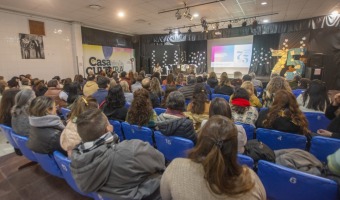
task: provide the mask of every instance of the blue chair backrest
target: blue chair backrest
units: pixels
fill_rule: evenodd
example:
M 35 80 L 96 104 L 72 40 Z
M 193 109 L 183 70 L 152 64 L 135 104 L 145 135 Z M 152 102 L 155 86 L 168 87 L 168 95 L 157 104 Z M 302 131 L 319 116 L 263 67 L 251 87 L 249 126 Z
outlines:
M 256 87 L 255 90 L 256 88 L 257 97 L 261 98 L 261 94 L 263 93 L 263 88 L 261 87 Z
M 130 108 L 131 104 L 127 102 L 126 102 L 125 106 L 128 110 Z
M 260 160 L 258 164 L 258 175 L 262 182 L 266 190 L 267 199 L 284 200 L 322 200 L 320 199 L 334 200 L 339 199 L 338 192 L 338 187 L 336 182 L 331 180 L 309 174 L 292 169 L 282 166 L 277 165 L 266 161 Z
M 178 85 L 176 85 L 177 90 L 182 87 L 184 86 Z
M 245 124 L 240 122 L 235 122 L 235 124 L 242 125 L 246 132 L 247 138 L 247 140 L 255 139 L 254 138 L 255 127 L 249 124 Z
M 13 139 L 11 135 L 12 131 L 13 131 L 12 128 L 2 124 L 0 124 L 0 130 L 5 136 L 8 141 L 14 148 L 19 149 L 18 145 L 16 143 Z
M 326 114 L 320 113 L 308 112 L 304 112 L 304 114 L 306 117 L 308 121 L 308 127 L 313 133 L 317 133 L 317 130 L 320 129 L 327 129 L 328 125 L 330 124 L 331 120 L 328 119 L 325 115 Z
M 245 155 L 239 154 L 238 155 L 238 161 L 240 165 L 246 165 L 250 168 L 252 169 L 254 166 L 254 160 L 250 157 Z
M 27 140 L 28 142 L 28 137 L 26 137 L 16 134 L 12 132 L 11 136 L 18 146 L 22 154 L 28 159 L 32 161 L 38 162 L 37 158 L 35 156 L 31 150 L 26 146 Z
M 165 91 L 166 89 L 166 85 L 161 85 L 162 90 Z
M 62 115 L 64 118 L 66 120 L 70 111 L 72 110 L 65 108 L 62 107 L 60 110 L 61 110 Z
M 56 176 L 60 178 L 64 178 L 63 177 L 62 173 L 57 164 L 55 160 L 53 155 L 51 154 L 42 154 L 34 152 L 33 153 L 38 161 L 38 162 L 43 169 L 48 173 L 54 176 Z
M 224 98 L 228 103 L 230 99 L 230 96 L 229 95 L 217 94 L 212 94 L 212 99 L 217 98 L 217 97 Z
M 70 167 L 71 162 L 69 158 L 64 155 L 60 152 L 58 151 L 53 152 L 54 158 L 58 166 L 61 171 L 63 177 L 70 187 L 77 192 L 85 196 L 92 197 L 92 195 L 81 192 L 76 183 L 72 175 Z
M 256 138 L 268 146 L 273 150 L 283 149 L 292 148 L 296 148 L 300 149 L 305 150 L 307 141 L 307 139 L 305 136 L 291 133 L 282 132 L 280 131 L 261 128 L 256 129 Z
M 116 120 L 109 120 L 109 123 L 114 127 L 114 131 L 119 137 L 120 141 L 126 140 L 125 139 L 125 138 L 124 134 L 122 130 L 122 127 L 120 122 Z
M 142 140 L 146 142 L 149 142 L 151 146 L 154 146 L 153 137 L 153 132 L 150 128 L 144 127 L 140 127 L 137 125 L 130 125 L 130 124 L 126 122 L 122 122 L 121 124 L 125 137 L 125 139 L 129 140 L 132 139 L 138 139 Z
M 164 154 L 165 158 L 167 161 L 171 161 L 176 158 L 185 157 L 187 157 L 187 151 L 194 147 L 194 143 L 190 140 L 185 138 L 174 136 L 166 136 L 161 133 L 162 132 L 156 131 L 155 130 L 154 134 L 156 145 L 158 150 Z
M 264 107 L 260 108 L 259 112 L 263 111 L 268 109 L 268 107 Z
M 297 97 L 301 94 L 304 93 L 305 89 L 294 89 L 296 90 L 292 90 L 292 94 L 293 93 L 295 97 Z
M 340 139 L 329 138 L 318 136 L 316 136 L 312 138 L 311 142 L 310 153 L 312 154 L 321 161 L 326 163 L 327 161 L 327 156 L 334 153 L 335 152 L 340 148 Z
M 185 99 L 185 104 L 188 105 L 191 101 L 191 99 Z
M 155 111 L 157 115 L 159 115 L 163 113 L 165 113 L 166 109 L 164 108 L 154 108 L 154 112 Z
M 210 88 L 211 94 L 214 94 L 214 88 Z

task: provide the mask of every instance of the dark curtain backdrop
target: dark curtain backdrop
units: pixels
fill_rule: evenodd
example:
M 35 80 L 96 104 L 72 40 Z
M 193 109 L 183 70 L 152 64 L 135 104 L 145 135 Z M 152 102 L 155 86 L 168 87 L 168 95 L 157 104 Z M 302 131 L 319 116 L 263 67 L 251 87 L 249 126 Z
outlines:
M 271 56 L 271 52 L 270 49 L 278 49 L 279 45 L 280 38 L 280 34 L 271 34 L 267 35 L 255 35 L 253 39 L 253 47 L 251 63 L 249 71 L 251 72 L 255 72 L 257 75 L 262 76 L 269 76 L 271 73 L 272 68 L 276 62 L 277 58 Z
M 197 65 L 197 73 L 202 73 L 207 71 L 207 42 L 206 40 L 204 41 L 191 41 L 183 42 L 179 43 L 181 51 L 180 54 L 180 64 L 193 64 Z

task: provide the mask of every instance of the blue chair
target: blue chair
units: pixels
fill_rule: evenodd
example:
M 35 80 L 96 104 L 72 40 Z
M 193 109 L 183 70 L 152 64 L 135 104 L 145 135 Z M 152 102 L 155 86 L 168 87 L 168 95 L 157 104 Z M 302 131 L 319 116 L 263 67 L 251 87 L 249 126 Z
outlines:
M 42 154 L 34 152 L 33 153 L 38 161 L 38 162 L 43 169 L 48 173 L 54 176 L 61 178 L 63 178 L 63 177 L 62 173 L 57 164 L 54 158 L 53 154 Z
M 305 150 L 307 141 L 307 139 L 305 136 L 301 135 L 283 132 L 280 131 L 261 128 L 256 129 L 256 138 L 268 146 L 273 150 L 283 149 L 292 148 L 296 148 L 300 149 Z
M 308 112 L 304 112 L 304 114 L 306 117 L 308 121 L 308 127 L 312 132 L 317 133 L 317 130 L 320 129 L 327 129 L 328 125 L 330 124 L 331 120 L 330 120 L 322 113 Z
M 311 143 L 310 153 L 312 154 L 321 161 L 327 163 L 327 156 L 334 153 L 335 152 L 340 148 L 340 139 L 329 138 L 318 136 L 316 136 L 312 138 Z
M 294 89 L 296 90 L 292 90 L 292 94 L 293 93 L 295 97 L 298 97 L 299 95 L 304 93 L 305 89 Z
M 224 98 L 228 103 L 230 99 L 230 96 L 229 95 L 217 94 L 212 94 L 212 99 L 217 98 L 217 97 Z
M 28 141 L 28 137 L 26 137 L 13 133 L 11 135 L 14 141 L 15 141 L 19 148 L 22 154 L 28 159 L 35 162 L 39 162 L 38 161 L 34 154 L 26 145 L 27 141 Z
M 182 87 L 184 86 L 181 85 L 176 85 L 177 90 Z
M 254 161 L 251 157 L 244 155 L 240 154 L 236 155 L 238 156 L 238 161 L 240 165 L 246 165 L 250 168 L 252 169 L 254 166 Z
M 268 109 L 268 107 L 264 107 L 260 108 L 259 112 L 263 111 Z
M 125 137 L 126 140 L 137 139 L 147 142 L 152 146 L 154 146 L 153 137 L 153 132 L 150 128 L 144 127 L 140 127 L 137 125 L 130 125 L 130 124 L 126 122 L 122 122 L 121 125 L 122 125 L 122 129 L 124 133 Z
M 254 137 L 255 127 L 249 124 L 245 124 L 240 122 L 235 122 L 235 124 L 242 125 L 246 132 L 247 136 L 247 140 L 250 140 L 256 138 Z
M 261 98 L 261 94 L 263 93 L 263 88 L 261 87 L 255 87 L 258 99 L 259 98 Z
M 193 148 L 194 144 L 191 140 L 185 138 L 174 136 L 166 136 L 161 133 L 162 132 L 156 131 L 155 130 L 154 134 L 156 145 L 158 150 L 164 154 L 165 158 L 167 161 L 171 161 L 176 158 L 185 157 L 187 157 L 186 152 L 192 148 Z
M 16 143 L 13 139 L 11 135 L 13 130 L 12 129 L 12 128 L 2 124 L 0 124 L 0 132 L 5 135 L 5 136 L 8 141 L 14 148 L 19 149 L 18 145 Z
M 71 162 L 68 157 L 67 157 L 60 152 L 58 151 L 53 152 L 54 158 L 58 166 L 61 171 L 63 177 L 70 187 L 75 191 L 82 195 L 90 197 L 94 197 L 90 194 L 86 194 L 81 191 L 80 190 L 77 185 L 72 175 L 70 167 Z
M 60 110 L 62 114 L 62 116 L 63 116 L 65 120 L 68 119 L 68 115 L 71 110 L 66 108 L 63 108 L 63 106 Z
M 109 123 L 114 127 L 114 131 L 119 137 L 120 141 L 126 140 L 125 139 L 125 138 L 124 134 L 122 130 L 122 127 L 120 122 L 116 120 L 109 120 Z
M 154 108 L 154 110 L 157 114 L 158 115 L 163 114 L 161 113 L 165 113 L 166 109 L 162 108 Z
M 322 199 L 333 200 L 339 199 L 338 192 L 338 187 L 335 181 L 302 172 L 272 163 L 266 161 L 260 160 L 258 164 L 258 175 L 262 182 L 266 190 L 267 199 L 284 200 L 318 200 Z
M 185 101 L 186 107 L 191 101 L 191 99 L 185 99 Z
M 212 88 L 210 87 L 211 94 L 214 94 L 214 88 Z
M 128 110 L 130 108 L 131 104 L 127 102 L 126 102 L 125 106 Z

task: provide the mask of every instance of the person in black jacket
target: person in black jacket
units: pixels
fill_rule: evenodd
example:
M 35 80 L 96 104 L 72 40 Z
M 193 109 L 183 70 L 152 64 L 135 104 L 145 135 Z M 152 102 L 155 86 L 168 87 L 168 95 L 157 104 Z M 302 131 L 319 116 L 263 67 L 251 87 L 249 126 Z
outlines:
M 210 72 L 209 76 L 207 80 L 207 84 L 212 88 L 215 88 L 218 84 L 218 80 L 215 72 Z
M 168 96 L 166 101 L 167 109 L 165 113 L 163 113 L 157 117 L 156 127 L 155 129 L 160 131 L 163 134 L 167 136 L 177 136 L 185 138 L 192 140 L 195 145 L 197 137 L 194 129 L 193 122 L 182 113 L 185 109 L 185 100 L 184 96 L 181 92 L 177 91 L 173 91 Z
M 33 151 L 38 153 L 45 154 L 50 154 L 57 150 L 66 154 L 66 152 L 61 148 L 60 143 L 60 137 L 61 133 L 65 127 L 60 119 L 56 114 L 56 105 L 54 100 L 50 97 L 45 96 L 41 96 L 32 100 L 29 109 L 29 120 L 31 128 L 30 130 L 29 139 L 27 143 L 27 147 Z
M 325 113 L 326 117 L 332 120 L 330 124 L 328 125 L 327 130 L 321 129 L 318 130 L 317 133 L 322 136 L 335 138 L 339 138 L 340 140 L 340 115 L 336 116 L 336 112 L 340 107 L 340 93 L 337 93 L 334 97 L 334 101 L 329 105 L 328 106 Z
M 107 116 L 109 120 L 114 120 L 125 121 L 128 110 L 125 106 L 126 101 L 125 98 L 122 88 L 120 85 L 116 85 L 109 89 L 108 94 L 105 101 L 102 106 L 103 113 Z
M 227 73 L 222 73 L 220 80 L 220 84 L 219 85 L 215 87 L 214 93 L 217 94 L 229 95 L 229 96 L 233 94 L 234 93 L 234 89 L 232 85 L 231 84 L 230 79 L 228 77 Z

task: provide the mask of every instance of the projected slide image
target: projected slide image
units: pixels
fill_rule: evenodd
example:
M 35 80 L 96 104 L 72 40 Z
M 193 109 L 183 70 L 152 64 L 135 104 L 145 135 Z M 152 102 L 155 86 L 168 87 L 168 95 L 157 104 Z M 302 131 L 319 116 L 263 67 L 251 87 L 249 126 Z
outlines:
M 245 44 L 243 45 L 237 45 L 217 46 L 213 46 L 212 49 L 211 67 L 245 67 L 249 68 L 251 59 L 252 51 L 252 44 Z

